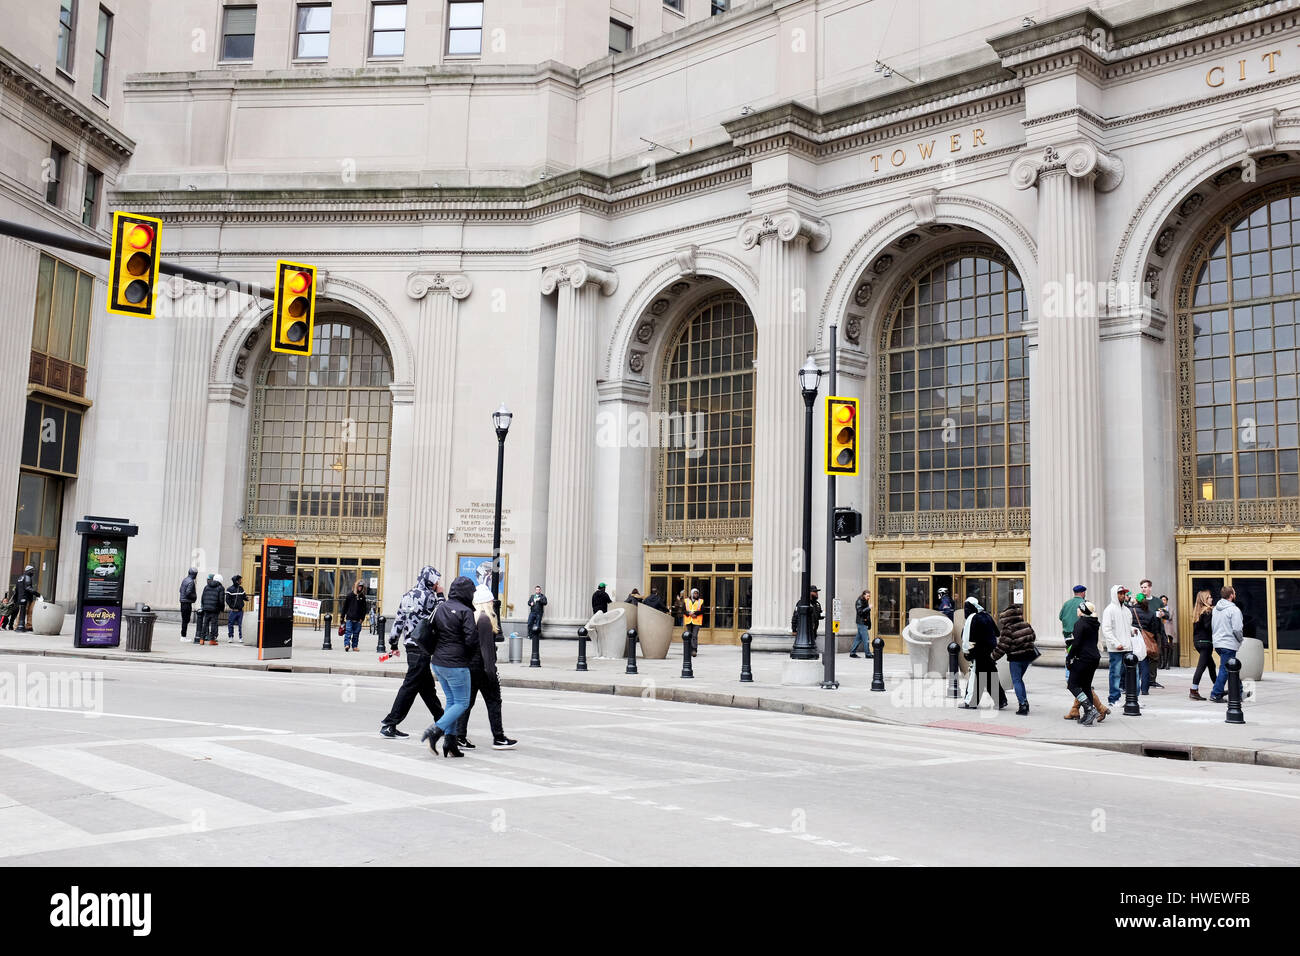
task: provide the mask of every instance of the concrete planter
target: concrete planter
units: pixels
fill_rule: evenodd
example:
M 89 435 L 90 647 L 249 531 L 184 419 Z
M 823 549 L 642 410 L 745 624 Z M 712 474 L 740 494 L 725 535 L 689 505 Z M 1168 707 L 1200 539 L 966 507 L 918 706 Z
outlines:
M 33 607 L 31 614 L 32 629 L 35 634 L 49 636 L 58 635 L 61 631 L 66 611 L 61 605 L 38 600 Z
M 1241 664 L 1240 675 L 1241 680 L 1261 680 L 1263 675 L 1265 658 L 1265 652 L 1263 642 L 1256 638 L 1244 638 L 1241 646 L 1237 653 L 1237 657 Z

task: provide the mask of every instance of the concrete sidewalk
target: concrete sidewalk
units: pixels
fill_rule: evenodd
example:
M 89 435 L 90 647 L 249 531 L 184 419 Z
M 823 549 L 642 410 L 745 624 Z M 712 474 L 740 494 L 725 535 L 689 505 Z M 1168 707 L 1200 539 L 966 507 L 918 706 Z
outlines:
M 1089 728 L 1061 719 L 1071 703 L 1062 668 L 1033 666 L 1025 677 L 1031 714 L 1016 717 L 1014 694 L 1007 709 L 964 710 L 945 697 L 946 681 L 910 679 L 906 655 L 886 655 L 884 666 L 886 692 L 870 692 L 873 661 L 837 656 L 838 689 L 786 687 L 780 683 L 785 654 L 757 653 L 752 657 L 753 683 L 740 683 L 740 647 L 702 646 L 693 663 L 695 679 L 682 679 L 680 642 L 663 661 L 638 660 L 638 675 L 625 674 L 626 661 L 594 659 L 595 642 L 588 642 L 588 672 L 576 672 L 577 642 L 548 640 L 541 643 L 542 668 L 528 667 L 529 645 L 525 640 L 523 663 L 505 663 L 508 644 L 500 644 L 502 685 L 624 695 L 893 724 L 934 727 L 1186 759 L 1258 763 L 1300 770 L 1300 675 L 1270 674 L 1247 691 L 1244 725 L 1227 725 L 1224 705 L 1189 700 L 1190 669 L 1176 668 L 1159 672 L 1164 688 L 1141 698 L 1142 717 L 1122 717 L 1122 702 L 1105 721 Z M 297 629 L 292 660 L 258 661 L 256 647 L 221 643 L 217 648 L 180 641 L 177 623 L 158 622 L 149 654 L 73 648 L 70 615 L 59 637 L 0 631 L 0 653 L 227 667 L 277 671 L 402 678 L 406 669 L 405 657 L 379 662 L 375 636 L 363 632 L 359 653 L 341 651 L 341 638 L 333 637 L 334 650 L 322 651 L 322 631 Z M 1093 687 L 1105 699 L 1107 675 L 1102 669 Z M 1209 678 L 1201 684 L 1202 695 L 1209 697 Z

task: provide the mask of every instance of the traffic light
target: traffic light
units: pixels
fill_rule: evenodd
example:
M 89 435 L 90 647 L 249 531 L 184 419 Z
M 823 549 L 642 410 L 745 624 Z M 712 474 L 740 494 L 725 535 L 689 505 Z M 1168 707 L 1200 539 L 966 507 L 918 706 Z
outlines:
M 278 260 L 275 291 L 271 350 L 300 355 L 310 355 L 313 331 L 316 269 L 312 266 Z
M 831 476 L 848 476 L 857 475 L 859 470 L 858 435 L 858 399 L 831 396 L 827 398 L 826 456 L 825 473 Z
M 114 211 L 113 218 L 107 309 L 110 313 L 154 318 L 154 292 L 159 272 L 161 219 L 136 214 Z

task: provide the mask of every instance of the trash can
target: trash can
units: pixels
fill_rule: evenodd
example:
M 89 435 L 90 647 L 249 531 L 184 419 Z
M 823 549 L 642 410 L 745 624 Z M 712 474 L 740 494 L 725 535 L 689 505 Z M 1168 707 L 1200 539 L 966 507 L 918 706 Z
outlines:
M 127 625 L 126 651 L 151 652 L 153 628 L 157 616 L 153 612 L 124 611 L 123 616 Z
M 512 632 L 509 639 L 509 663 L 522 663 L 522 654 L 523 638 L 516 632 Z

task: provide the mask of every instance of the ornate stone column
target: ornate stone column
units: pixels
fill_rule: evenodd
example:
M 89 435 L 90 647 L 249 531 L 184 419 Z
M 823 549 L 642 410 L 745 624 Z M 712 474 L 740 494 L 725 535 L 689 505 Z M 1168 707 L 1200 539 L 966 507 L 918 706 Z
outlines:
M 755 648 L 792 645 L 788 624 L 798 596 L 802 563 L 810 556 L 800 556 L 804 407 L 796 374 L 807 357 L 808 327 L 806 272 L 808 253 L 824 250 L 830 239 L 829 225 L 793 210 L 751 218 L 740 228 L 739 239 L 745 250 L 759 245 L 759 301 L 754 315 L 758 335 L 756 350 L 753 492 L 753 613 L 751 633 L 755 635 Z
M 599 575 L 613 572 L 595 568 L 595 469 L 597 396 L 598 298 L 616 291 L 617 274 L 580 260 L 544 270 L 541 280 L 542 295 L 558 292 L 548 509 L 546 523 L 546 590 L 549 600 L 546 624 L 583 624 L 590 616 L 589 598 Z
M 1031 616 L 1041 644 L 1064 647 L 1057 613 L 1076 583 L 1088 586 L 1089 599 L 1102 606 L 1107 598 L 1099 349 L 1100 276 L 1095 245 L 1095 193 L 1116 188 L 1122 176 L 1121 162 L 1086 141 L 1060 146 L 1049 146 L 1019 157 L 1010 172 L 1016 188 L 1038 187 L 1039 300 L 1033 305 L 1038 334 L 1031 379 L 1031 535 L 1030 594 Z
M 421 303 L 415 335 L 414 387 L 409 406 L 402 408 L 404 395 L 395 388 L 391 446 L 390 502 L 406 498 L 410 508 L 400 524 L 396 513 L 390 511 L 388 541 L 405 543 L 405 566 L 398 596 L 413 585 L 416 572 L 425 564 L 433 564 L 443 575 L 448 586 L 455 570 L 450 565 L 445 531 L 451 526 L 452 440 L 459 303 L 470 295 L 472 284 L 466 275 L 443 272 L 416 272 L 407 277 L 407 294 Z M 406 456 L 398 452 L 405 444 L 410 450 Z
M 167 429 L 167 455 L 165 460 L 158 568 L 167 570 L 169 579 L 174 569 L 198 568 L 201 581 L 208 572 L 221 572 L 228 580 L 230 572 L 219 567 L 219 539 L 201 539 L 200 531 L 210 369 L 214 345 L 213 332 L 215 313 L 212 302 L 222 289 L 179 279 L 160 285 L 163 296 L 170 296 L 174 332 L 171 371 L 171 398 Z M 162 580 L 155 583 L 154 603 L 164 608 L 177 607 L 176 587 Z M 226 464 L 207 462 L 224 473 Z
M 415 487 L 423 483 L 423 477 L 416 475 L 413 463 L 415 438 L 420 437 L 414 412 L 416 388 L 411 382 L 392 382 L 389 387 L 392 396 L 389 459 L 388 501 L 383 586 L 380 596 L 380 611 L 391 623 L 395 618 L 401 596 L 413 585 L 416 572 L 422 565 L 418 552 L 413 552 L 411 542 L 416 536 L 412 518 Z M 428 535 L 435 538 L 438 528 L 428 529 Z M 447 569 L 435 561 L 435 566 L 446 573 Z

